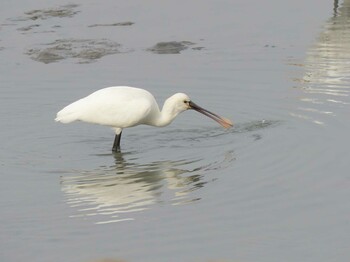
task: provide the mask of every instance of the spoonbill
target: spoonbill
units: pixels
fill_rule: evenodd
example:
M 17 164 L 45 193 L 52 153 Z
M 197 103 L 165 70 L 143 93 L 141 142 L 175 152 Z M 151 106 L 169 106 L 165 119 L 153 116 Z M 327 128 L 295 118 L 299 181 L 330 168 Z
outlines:
M 70 123 L 79 120 L 84 122 L 103 125 L 112 127 L 116 133 L 112 151 L 120 151 L 120 145 L 121 135 L 123 129 L 143 124 L 152 126 L 161 127 L 169 125 L 175 118 L 178 114 L 189 109 L 195 110 L 205 115 L 214 120 L 225 128 L 229 128 L 233 126 L 231 121 L 205 109 L 192 102 L 188 95 L 181 93 L 177 93 L 165 100 L 161 112 L 153 95 L 149 92 L 143 89 L 125 86 L 114 86 L 98 90 L 89 95 L 70 104 L 57 113 L 55 121 L 63 123 Z

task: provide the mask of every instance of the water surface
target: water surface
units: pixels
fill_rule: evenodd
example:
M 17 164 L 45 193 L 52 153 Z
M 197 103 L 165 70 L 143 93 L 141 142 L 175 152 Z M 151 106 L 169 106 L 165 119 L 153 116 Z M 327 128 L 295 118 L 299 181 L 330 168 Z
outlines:
M 106 258 L 137 261 L 349 261 L 349 255 L 349 165 L 348 156 L 350 123 L 349 114 L 349 1 L 300 1 L 280 2 L 215 1 L 187 2 L 185 6 L 175 2 L 154 1 L 121 3 L 114 1 L 99 3 L 78 0 L 68 4 L 55 1 L 17 3 L 6 1 L 0 11 L 0 114 L 2 125 L 0 132 L 2 146 L 0 150 L 2 222 L 0 228 L 0 257 L 2 261 L 92 261 Z M 199 105 L 233 120 L 235 128 L 225 131 L 213 121 L 195 112 L 184 112 L 170 126 L 160 129 L 142 126 L 123 131 L 122 153 L 112 154 L 113 132 L 109 128 L 79 123 L 64 125 L 54 122 L 56 112 L 66 105 L 100 88 L 113 85 L 127 85 L 145 88 L 152 92 L 160 104 L 174 92 L 185 92 Z

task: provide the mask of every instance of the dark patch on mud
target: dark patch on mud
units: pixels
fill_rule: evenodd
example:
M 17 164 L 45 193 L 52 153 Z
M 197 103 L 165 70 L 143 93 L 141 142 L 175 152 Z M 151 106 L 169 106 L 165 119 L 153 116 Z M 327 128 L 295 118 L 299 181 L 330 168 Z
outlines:
M 205 48 L 203 47 L 196 47 L 192 48 L 192 50 L 196 50 L 199 51 Z
M 152 52 L 156 54 L 180 54 L 182 50 L 183 51 L 187 49 L 191 46 L 195 45 L 195 43 L 188 41 L 183 41 L 179 42 L 175 41 L 170 41 L 172 42 L 160 42 L 152 47 L 145 50 Z M 194 47 L 193 50 L 200 50 L 204 47 Z
M 119 23 L 103 24 L 96 24 L 90 25 L 87 27 L 102 27 L 117 26 L 130 26 L 134 24 L 134 22 L 117 22 Z
M 40 25 L 38 24 L 35 24 L 31 25 L 23 27 L 17 29 L 18 31 L 22 31 L 24 32 L 32 30 L 33 28 L 40 27 Z
M 48 44 L 38 48 L 34 48 L 27 50 L 26 54 L 30 56 L 33 60 L 47 64 L 57 62 L 61 60 L 70 59 L 76 59 L 78 63 L 89 63 L 94 62 L 104 56 L 109 55 L 120 53 L 120 49 L 121 45 L 117 43 L 110 40 L 104 39 L 97 40 L 91 39 L 60 39 Z
M 13 18 L 9 18 L 6 20 L 13 22 L 19 22 L 36 21 L 36 23 L 23 26 L 16 29 L 22 32 L 22 34 L 31 33 L 49 33 L 56 32 L 53 30 L 44 30 L 33 32 L 35 30 L 32 30 L 46 25 L 40 23 L 40 21 L 49 19 L 54 18 L 70 18 L 81 11 L 74 10 L 80 5 L 72 4 L 68 4 L 70 5 L 65 5 L 57 7 L 46 9 L 38 9 L 25 12 L 23 16 Z M 11 25 L 15 26 L 18 24 L 16 23 L 1 24 L 4 25 Z M 52 26 L 54 29 L 61 26 Z
M 40 19 L 41 20 L 45 20 L 47 19 L 56 17 L 61 18 L 72 17 L 80 11 L 73 10 L 79 5 L 73 4 L 69 4 L 71 5 L 66 5 L 54 8 L 46 9 L 40 9 L 28 11 L 24 13 L 25 15 L 20 17 L 9 19 L 12 21 L 21 21 L 36 20 Z

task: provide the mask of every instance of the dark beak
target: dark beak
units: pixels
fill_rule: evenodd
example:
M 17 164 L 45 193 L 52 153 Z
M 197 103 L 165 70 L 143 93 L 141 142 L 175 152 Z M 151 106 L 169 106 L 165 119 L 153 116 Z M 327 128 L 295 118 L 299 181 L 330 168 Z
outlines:
M 194 103 L 195 102 L 190 101 L 189 104 L 190 109 L 196 110 L 198 112 L 203 114 L 217 122 L 222 126 L 227 129 L 233 126 L 232 122 L 230 120 L 220 116 L 205 109 L 201 107 Z

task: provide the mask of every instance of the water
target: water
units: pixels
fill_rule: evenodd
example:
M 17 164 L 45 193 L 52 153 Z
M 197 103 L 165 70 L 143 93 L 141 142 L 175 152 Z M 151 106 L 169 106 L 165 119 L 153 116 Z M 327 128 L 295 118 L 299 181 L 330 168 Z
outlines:
M 62 3 L 43 1 L 21 3 L 6 1 L 0 11 L 0 91 L 1 147 L 0 152 L 1 196 L 0 257 L 2 261 L 96 261 L 107 258 L 137 261 L 349 261 L 349 256 L 349 165 L 348 156 L 350 123 L 349 119 L 349 1 L 288 1 L 251 2 L 243 1 L 191 1 L 184 4 L 154 0 L 146 3 L 106 1 L 102 4 L 89 1 Z M 195 112 L 185 112 L 169 126 L 161 129 L 143 126 L 123 131 L 122 153 L 112 155 L 113 132 L 107 128 L 80 123 L 64 125 L 53 122 L 56 112 L 67 104 L 100 88 L 112 85 L 129 85 L 145 88 L 152 92 L 160 103 L 174 92 L 187 92 L 197 104 L 233 120 L 235 127 L 226 131 L 209 119 Z

